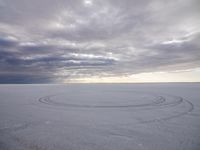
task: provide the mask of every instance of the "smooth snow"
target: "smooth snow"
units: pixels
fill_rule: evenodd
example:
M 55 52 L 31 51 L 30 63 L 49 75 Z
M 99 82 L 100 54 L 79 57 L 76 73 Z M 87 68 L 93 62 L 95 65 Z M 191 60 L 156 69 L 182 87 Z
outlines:
M 200 83 L 166 83 L 164 84 L 77 84 L 55 85 L 0 85 L 0 150 L 200 150 Z

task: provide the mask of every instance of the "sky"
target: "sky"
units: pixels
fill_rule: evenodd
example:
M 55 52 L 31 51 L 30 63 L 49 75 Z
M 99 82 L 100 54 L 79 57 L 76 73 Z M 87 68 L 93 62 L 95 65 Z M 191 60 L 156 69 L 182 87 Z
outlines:
M 119 83 L 124 82 L 128 83 L 137 82 L 200 82 L 200 0 L 98 0 L 0 0 L 0 83 L 77 83 L 91 83 L 100 82 Z

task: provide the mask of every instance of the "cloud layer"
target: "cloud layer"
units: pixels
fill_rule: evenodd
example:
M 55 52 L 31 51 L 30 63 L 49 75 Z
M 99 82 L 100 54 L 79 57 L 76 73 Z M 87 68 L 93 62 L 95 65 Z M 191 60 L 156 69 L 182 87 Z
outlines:
M 200 2 L 197 0 L 170 0 L 166 1 L 154 0 L 55 0 L 36 0 L 32 1 L 22 0 L 0 0 L 0 83 L 48 83 L 61 82 L 80 78 L 97 76 L 99 77 L 122 76 L 131 75 L 139 73 L 161 71 L 169 71 L 191 69 L 200 67 L 200 7 Z

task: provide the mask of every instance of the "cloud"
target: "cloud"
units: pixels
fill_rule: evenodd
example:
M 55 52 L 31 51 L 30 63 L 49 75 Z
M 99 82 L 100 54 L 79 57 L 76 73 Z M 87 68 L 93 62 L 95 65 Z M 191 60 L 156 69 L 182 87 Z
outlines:
M 15 38 L 11 37 L 3 37 L 1 38 L 0 36 L 0 47 L 3 48 L 8 48 L 16 46 L 17 42 Z
M 78 78 L 86 78 L 94 76 L 104 77 L 111 76 L 124 76 L 147 72 L 177 70 L 191 69 L 200 67 L 200 49 L 199 40 L 200 31 L 199 29 L 200 23 L 199 0 L 187 0 L 183 1 L 175 0 L 170 0 L 166 2 L 158 0 L 126 0 L 122 1 L 118 0 L 64 0 L 55 1 L 51 0 L 36 1 L 10 0 L 0 0 L 0 69 L 1 83 L 36 83 L 61 82 Z

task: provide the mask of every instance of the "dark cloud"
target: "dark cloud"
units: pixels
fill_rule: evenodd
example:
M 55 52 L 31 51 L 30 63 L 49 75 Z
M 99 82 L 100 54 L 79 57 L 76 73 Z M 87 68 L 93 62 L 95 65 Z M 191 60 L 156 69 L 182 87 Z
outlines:
M 51 78 L 47 76 L 37 76 L 31 75 L 31 76 L 26 74 L 24 75 L 8 74 L 4 75 L 0 75 L 0 84 L 20 84 L 18 83 L 27 84 L 35 83 L 39 84 L 46 83 L 51 83 L 55 81 L 55 78 Z
M 17 45 L 17 41 L 14 39 L 10 37 L 11 38 L 7 37 L 0 37 L 0 48 L 8 48 L 13 47 Z
M 199 38 L 200 32 L 199 28 L 200 24 L 200 12 L 198 0 L 186 0 L 182 1 L 176 0 L 163 1 L 157 0 L 86 0 L 45 0 L 41 1 L 37 0 L 32 1 L 22 0 L 0 0 L 0 83 L 38 83 L 61 82 L 64 80 L 72 80 L 77 78 L 97 76 L 101 77 L 110 76 L 120 76 L 146 72 L 190 69 L 200 67 L 200 49 Z

